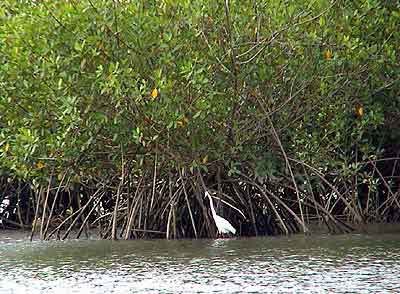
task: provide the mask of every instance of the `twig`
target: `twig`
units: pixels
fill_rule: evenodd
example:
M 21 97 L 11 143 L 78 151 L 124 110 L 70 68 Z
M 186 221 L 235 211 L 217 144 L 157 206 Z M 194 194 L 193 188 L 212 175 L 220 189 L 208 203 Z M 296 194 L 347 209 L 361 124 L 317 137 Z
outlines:
M 43 239 L 43 230 L 45 219 L 46 212 L 48 200 L 50 192 L 50 189 L 52 181 L 54 170 L 54 166 L 51 172 L 51 173 L 51 174 L 49 178 L 49 182 L 48 184 L 46 196 L 43 208 L 41 221 L 40 234 L 40 238 Z
M 121 193 L 122 188 L 124 184 L 125 174 L 125 166 L 124 155 L 122 147 L 122 144 L 121 147 L 121 174 L 121 180 L 118 186 L 117 193 L 117 197 L 116 202 L 114 207 L 114 211 L 112 223 L 112 232 L 111 239 L 113 240 L 117 240 L 116 232 L 117 220 L 118 209 Z
M 38 220 L 39 206 L 41 199 L 42 191 L 42 187 L 41 187 L 38 194 L 36 206 L 34 219 L 33 222 L 31 234 L 30 239 L 31 242 L 33 238 L 33 237 L 37 224 Z
M 45 229 L 43 235 L 43 239 L 46 239 L 46 237 L 49 226 L 54 210 L 56 202 L 57 201 L 60 190 L 66 176 L 68 171 L 68 168 L 67 171 L 64 172 L 61 180 L 59 185 L 58 186 L 51 208 L 47 221 Z
M 144 177 L 142 176 L 139 181 L 137 185 L 137 186 L 134 197 L 135 203 L 135 204 L 131 209 L 129 216 L 128 222 L 125 231 L 125 235 L 124 239 L 127 240 L 129 239 L 131 230 L 133 223 L 134 214 L 138 205 L 139 202 L 137 198 L 142 196 L 143 190 L 139 193 L 140 188 Z
M 155 193 L 156 184 L 157 174 L 157 159 L 158 152 L 156 152 L 155 155 L 154 165 L 153 178 L 152 194 L 151 198 L 150 209 L 152 209 L 154 201 Z
M 359 215 L 351 205 L 339 191 L 315 168 L 302 161 L 291 158 L 288 157 L 289 160 L 295 162 L 304 166 L 308 168 L 314 172 L 317 176 L 331 188 L 343 202 L 346 206 L 353 214 L 359 222 L 363 222 L 361 215 Z
M 192 212 L 188 198 L 188 195 L 186 189 L 186 185 L 184 181 L 183 180 L 183 176 L 180 170 L 181 175 L 180 176 L 180 177 L 186 202 L 190 217 L 193 229 L 195 236 L 196 240 L 198 237 L 196 227 Z

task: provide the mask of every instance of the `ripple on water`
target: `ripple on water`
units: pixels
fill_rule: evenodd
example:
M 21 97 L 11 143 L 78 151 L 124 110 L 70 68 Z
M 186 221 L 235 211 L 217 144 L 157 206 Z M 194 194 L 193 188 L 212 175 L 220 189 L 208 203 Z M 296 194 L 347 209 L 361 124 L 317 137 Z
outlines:
M 39 293 L 189 293 L 376 293 L 400 292 L 400 237 L 395 235 L 380 235 L 376 241 L 370 236 L 349 236 L 313 237 L 298 236 L 279 238 L 259 238 L 240 240 L 165 241 L 161 240 L 121 242 L 93 241 L 43 242 L 10 242 L 0 243 L 0 294 Z

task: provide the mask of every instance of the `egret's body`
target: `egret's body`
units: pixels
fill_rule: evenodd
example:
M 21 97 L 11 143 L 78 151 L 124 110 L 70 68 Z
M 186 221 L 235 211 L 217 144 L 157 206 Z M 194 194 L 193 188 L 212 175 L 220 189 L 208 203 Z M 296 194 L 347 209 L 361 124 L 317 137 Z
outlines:
M 214 207 L 212 198 L 208 192 L 207 190 L 205 193 L 205 195 L 209 198 L 210 204 L 210 205 L 213 217 L 218 230 L 218 233 L 221 234 L 227 234 L 229 233 L 236 234 L 236 229 L 225 219 L 217 215 Z

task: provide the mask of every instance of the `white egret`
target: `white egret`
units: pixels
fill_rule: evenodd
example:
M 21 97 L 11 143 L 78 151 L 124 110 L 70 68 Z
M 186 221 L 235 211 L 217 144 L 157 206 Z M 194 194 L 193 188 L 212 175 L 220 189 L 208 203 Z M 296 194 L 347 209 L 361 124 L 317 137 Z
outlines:
M 217 215 L 214 207 L 212 198 L 208 191 L 206 191 L 205 194 L 209 199 L 210 201 L 210 205 L 213 217 L 218 230 L 218 233 L 221 234 L 225 234 L 229 233 L 236 234 L 236 229 L 232 226 L 230 222 L 223 218 Z

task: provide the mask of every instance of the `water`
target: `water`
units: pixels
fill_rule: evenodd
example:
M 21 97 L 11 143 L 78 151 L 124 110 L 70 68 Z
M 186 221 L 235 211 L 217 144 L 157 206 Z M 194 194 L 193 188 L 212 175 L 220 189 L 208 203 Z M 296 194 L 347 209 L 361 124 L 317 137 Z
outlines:
M 132 293 L 400 293 L 400 234 L 385 234 L 363 235 L 359 234 L 331 236 L 327 235 L 253 238 L 249 239 L 187 240 L 173 241 L 159 240 L 113 241 L 95 240 L 35 242 L 30 243 L 25 237 L 0 231 L 0 294 L 39 293 L 121 293 L 125 294 Z

